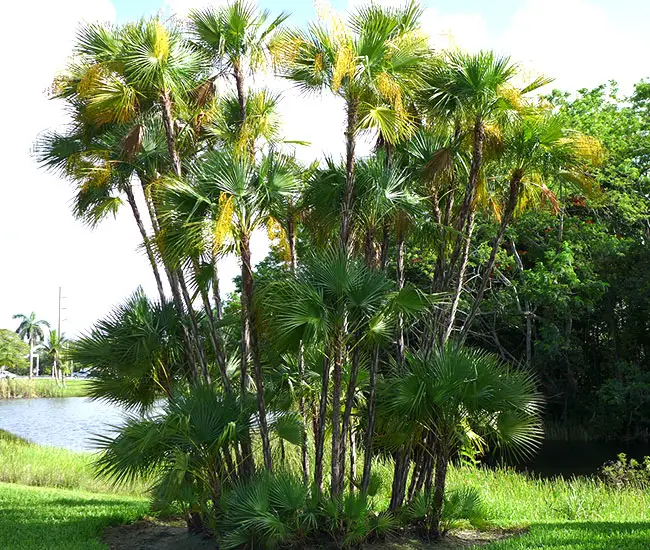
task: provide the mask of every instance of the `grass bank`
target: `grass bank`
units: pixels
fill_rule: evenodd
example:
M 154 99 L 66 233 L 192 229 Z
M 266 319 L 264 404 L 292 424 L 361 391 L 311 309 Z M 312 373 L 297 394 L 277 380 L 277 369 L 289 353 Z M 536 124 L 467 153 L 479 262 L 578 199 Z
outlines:
M 0 429 L 0 482 L 13 483 L 40 487 L 63 488 L 103 493 L 126 495 L 144 495 L 146 491 L 146 484 L 140 484 L 127 487 L 116 488 L 104 479 L 96 477 L 92 465 L 93 455 L 89 453 L 80 453 L 57 448 L 37 445 Z
M 46 378 L 38 379 L 4 379 L 0 380 L 0 399 L 8 399 L 31 398 L 47 397 L 52 398 L 57 397 L 83 397 L 87 395 L 88 381 L 76 379 L 67 380 L 65 387 L 57 386 L 55 380 Z

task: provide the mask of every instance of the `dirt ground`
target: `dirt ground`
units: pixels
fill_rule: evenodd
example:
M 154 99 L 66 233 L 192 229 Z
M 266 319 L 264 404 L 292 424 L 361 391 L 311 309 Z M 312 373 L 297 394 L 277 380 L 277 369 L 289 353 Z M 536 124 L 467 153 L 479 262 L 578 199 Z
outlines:
M 106 530 L 102 541 L 112 550 L 214 550 L 218 546 L 213 539 L 189 535 L 185 526 L 180 524 L 167 524 L 152 520 L 145 519 L 132 524 L 115 526 Z
M 155 520 L 143 520 L 133 524 L 111 527 L 105 533 L 103 541 L 112 550 L 213 550 L 217 548 L 216 542 L 212 539 L 188 535 L 185 525 L 161 523 Z M 457 530 L 448 535 L 443 541 L 435 543 L 424 543 L 416 539 L 404 538 L 390 542 L 369 545 L 365 547 L 374 550 L 455 550 L 485 545 L 498 540 L 522 534 L 521 530 L 498 530 L 489 531 Z

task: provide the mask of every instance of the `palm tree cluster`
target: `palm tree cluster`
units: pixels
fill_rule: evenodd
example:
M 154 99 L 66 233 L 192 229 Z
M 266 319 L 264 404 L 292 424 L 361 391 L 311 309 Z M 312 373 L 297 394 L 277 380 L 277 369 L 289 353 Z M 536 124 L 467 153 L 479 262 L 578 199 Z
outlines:
M 145 420 L 135 414 L 114 438 L 101 439 L 100 471 L 122 482 L 138 476 L 154 476 L 157 503 L 181 503 L 192 530 L 212 529 L 227 546 L 295 543 L 326 534 L 343 545 L 378 536 L 401 518 L 414 522 L 426 537 L 441 536 L 447 466 L 461 451 L 498 445 L 519 454 L 533 451 L 540 438 L 540 400 L 532 378 L 481 352 L 463 347 L 494 275 L 496 259 L 513 219 L 525 208 L 558 208 L 554 190 L 563 185 L 586 192 L 593 187 L 589 168 L 601 157 L 598 142 L 565 127 L 535 93 L 548 79 L 527 80 L 514 62 L 491 52 L 434 51 L 420 25 L 421 9 L 413 1 L 398 9 L 366 4 L 344 18 L 325 8 L 307 28 L 286 28 L 286 13 L 274 17 L 241 0 L 224 6 L 191 12 L 187 20 L 151 18 L 118 26 L 93 24 L 79 30 L 71 63 L 53 85 L 53 96 L 66 102 L 70 123 L 64 131 L 43 133 L 35 149 L 42 164 L 75 184 L 74 215 L 92 227 L 127 203 L 136 222 L 160 297 L 155 303 L 139 291 L 78 341 L 72 352 L 77 363 L 95 368 L 92 394 L 149 414 Z M 252 87 L 252 74 L 272 70 L 302 91 L 339 96 L 345 108 L 345 158 L 301 164 L 280 134 L 280 97 L 269 89 Z M 477 216 L 496 220 L 497 230 L 483 265 L 469 278 Z M 230 252 L 241 260 L 240 292 L 225 303 L 220 294 L 217 260 Z M 251 236 L 266 227 L 277 263 L 266 278 L 252 267 Z M 378 479 L 372 469 L 380 460 L 394 464 L 389 511 L 371 515 Z M 429 253 L 436 259 L 428 280 L 406 283 L 409 248 Z M 375 140 L 374 153 L 359 158 L 356 147 L 359 138 Z
M 30 379 L 39 375 L 39 370 L 41 354 L 52 362 L 51 376 L 56 380 L 57 384 L 65 384 L 63 372 L 65 362 L 67 358 L 67 348 L 68 340 L 65 335 L 54 329 L 50 329 L 50 324 L 45 320 L 38 320 L 36 315 L 33 311 L 30 315 L 17 314 L 12 317 L 21 321 L 16 331 L 19 337 L 29 345 L 29 363 L 28 374 Z M 47 336 L 44 329 L 49 329 Z

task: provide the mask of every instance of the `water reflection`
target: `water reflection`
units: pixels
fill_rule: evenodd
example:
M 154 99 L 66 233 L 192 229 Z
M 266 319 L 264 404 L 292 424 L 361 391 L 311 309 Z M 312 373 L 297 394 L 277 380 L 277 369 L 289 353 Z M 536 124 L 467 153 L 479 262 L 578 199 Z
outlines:
M 81 397 L 51 398 L 0 400 L 0 428 L 28 439 L 42 445 L 49 445 L 77 451 L 93 450 L 90 440 L 94 435 L 110 433 L 110 425 L 120 425 L 124 420 L 125 412 L 117 406 Z

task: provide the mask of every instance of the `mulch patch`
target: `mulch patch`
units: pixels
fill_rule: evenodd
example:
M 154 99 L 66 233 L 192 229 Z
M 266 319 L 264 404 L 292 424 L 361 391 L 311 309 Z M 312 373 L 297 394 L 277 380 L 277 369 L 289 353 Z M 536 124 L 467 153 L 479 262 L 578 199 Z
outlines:
M 102 540 L 111 550 L 213 550 L 218 547 L 216 541 L 210 538 L 188 534 L 187 529 L 182 522 L 166 523 L 153 519 L 145 519 L 132 524 L 115 526 L 107 529 Z M 527 529 L 493 529 L 488 531 L 468 530 L 455 530 L 448 534 L 443 541 L 432 543 L 426 543 L 415 538 L 405 537 L 393 541 L 364 545 L 369 550 L 453 550 L 486 545 L 507 538 L 524 534 Z

